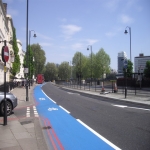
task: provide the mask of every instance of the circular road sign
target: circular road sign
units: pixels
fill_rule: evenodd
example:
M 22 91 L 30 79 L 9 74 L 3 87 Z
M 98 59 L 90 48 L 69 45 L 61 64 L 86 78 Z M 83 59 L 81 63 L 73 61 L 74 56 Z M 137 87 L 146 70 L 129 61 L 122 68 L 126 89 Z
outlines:
M 7 46 L 3 46 L 2 49 L 2 58 L 3 62 L 7 62 L 9 59 L 9 50 Z

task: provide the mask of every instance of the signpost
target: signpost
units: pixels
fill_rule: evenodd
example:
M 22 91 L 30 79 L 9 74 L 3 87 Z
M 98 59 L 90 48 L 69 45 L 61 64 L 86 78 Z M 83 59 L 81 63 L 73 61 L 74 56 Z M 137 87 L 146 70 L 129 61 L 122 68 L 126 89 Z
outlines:
M 4 42 L 4 46 L 2 48 L 2 59 L 4 63 L 4 125 L 7 125 L 7 106 L 6 91 L 6 71 L 7 71 L 6 67 L 6 63 L 9 59 L 9 50 L 7 46 L 6 45 L 6 39 Z
M 125 58 L 124 63 L 125 75 L 125 80 L 126 80 L 125 84 L 126 82 L 125 87 L 125 97 L 126 99 L 127 91 L 127 72 L 128 60 L 126 59 Z

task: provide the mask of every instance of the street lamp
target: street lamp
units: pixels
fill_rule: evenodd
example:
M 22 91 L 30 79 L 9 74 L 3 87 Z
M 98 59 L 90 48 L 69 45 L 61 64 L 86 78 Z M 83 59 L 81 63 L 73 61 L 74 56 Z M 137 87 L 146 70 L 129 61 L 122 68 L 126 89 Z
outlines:
M 91 52 L 91 86 L 92 84 L 92 45 L 88 45 L 87 49 L 88 51 L 90 46 Z
M 31 33 L 33 31 L 34 32 L 34 36 L 32 36 L 36 38 L 37 37 L 34 30 L 30 30 L 29 31 L 29 55 L 28 53 L 29 57 L 29 90 L 30 88 L 30 74 L 31 76 L 30 71 L 31 73 L 30 68 L 30 45 Z M 31 83 L 31 85 L 32 85 L 32 84 Z
M 27 10 L 26 14 L 27 12 L 26 19 L 26 55 L 28 50 L 28 0 L 27 1 Z M 28 80 L 26 83 L 26 101 L 28 101 L 29 100 L 28 95 Z M 28 68 L 28 55 L 27 55 L 26 56 L 26 62 Z M 28 72 L 27 71 L 27 73 L 28 73 Z
M 131 27 L 127 26 L 125 29 L 125 32 L 123 33 L 127 34 L 128 33 L 127 28 L 129 29 L 130 39 L 130 60 L 132 63 L 131 56 Z

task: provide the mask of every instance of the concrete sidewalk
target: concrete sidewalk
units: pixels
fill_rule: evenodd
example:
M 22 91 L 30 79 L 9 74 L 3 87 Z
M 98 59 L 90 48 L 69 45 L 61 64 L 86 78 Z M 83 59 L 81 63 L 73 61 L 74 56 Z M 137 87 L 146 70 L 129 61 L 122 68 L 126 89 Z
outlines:
M 7 124 L 5 127 L 3 124 L 3 116 L 0 116 L 0 150 L 47 150 L 49 149 L 45 140 L 40 121 L 38 117 L 32 117 L 26 118 L 28 117 L 20 118 L 16 118 L 15 113 L 7 117 Z M 13 93 L 18 99 L 18 104 L 17 108 L 25 107 L 29 106 L 29 107 L 34 105 L 33 92 L 35 85 L 31 86 L 28 93 L 29 97 L 29 101 L 26 101 L 26 89 L 24 88 L 20 88 L 18 87 L 12 90 L 11 93 Z

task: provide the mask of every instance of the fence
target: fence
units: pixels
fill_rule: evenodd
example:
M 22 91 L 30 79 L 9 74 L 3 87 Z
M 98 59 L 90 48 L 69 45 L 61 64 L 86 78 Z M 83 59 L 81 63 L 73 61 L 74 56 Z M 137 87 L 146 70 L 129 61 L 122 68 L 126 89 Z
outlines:
M 101 80 L 93 79 L 92 81 L 90 80 L 72 80 L 68 81 L 62 80 L 64 81 L 58 80 L 60 81 L 55 81 L 56 83 L 62 86 L 67 86 L 65 87 L 72 88 L 82 90 L 91 91 L 100 92 L 105 91 L 111 93 L 113 93 L 118 92 L 116 93 L 124 94 L 125 92 L 125 88 L 127 85 L 127 95 L 135 95 L 150 96 L 150 80 L 148 79 L 143 80 L 139 82 L 134 77 L 133 79 L 129 78 L 126 79 L 124 78 L 116 80 Z

